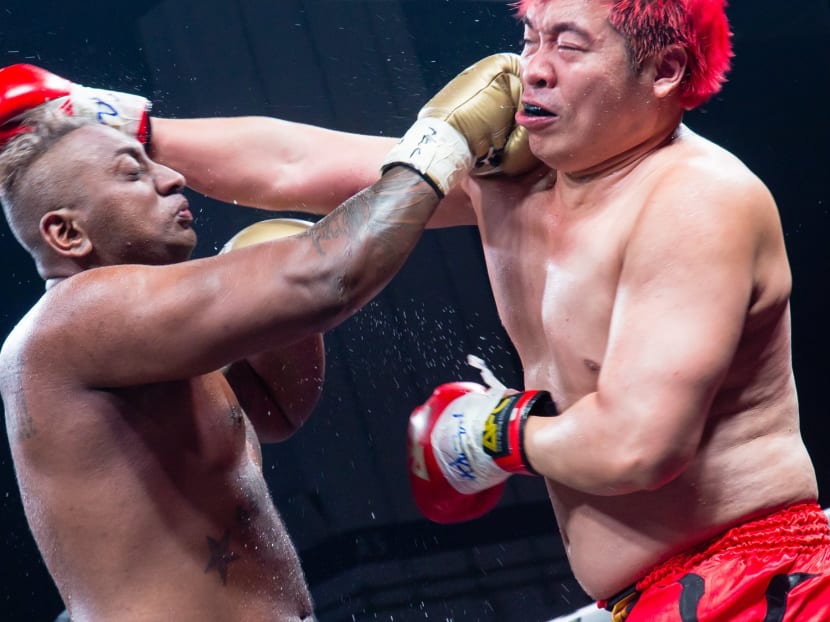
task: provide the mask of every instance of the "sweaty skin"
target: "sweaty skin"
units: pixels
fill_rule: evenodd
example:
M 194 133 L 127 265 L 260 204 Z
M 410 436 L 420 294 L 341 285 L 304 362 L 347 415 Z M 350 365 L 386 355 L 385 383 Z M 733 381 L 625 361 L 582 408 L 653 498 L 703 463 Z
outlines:
M 530 418 L 526 429 L 525 446 L 530 462 L 545 478 L 574 573 L 591 596 L 605 599 L 635 582 L 654 564 L 737 523 L 796 501 L 817 499 L 816 475 L 799 434 L 797 401 L 791 365 L 789 306 L 791 277 L 776 205 L 765 187 L 738 159 L 680 125 L 681 109 L 671 98 L 683 75 L 682 56 L 668 54 L 660 64 L 648 63 L 638 75 L 629 69 L 623 38 L 608 24 L 606 4 L 579 0 L 550 0 L 528 10 L 522 59 L 524 101 L 555 114 L 540 117 L 520 112 L 517 120 L 528 128 L 532 151 L 558 173 L 517 189 L 470 183 L 499 313 L 522 359 L 527 387 L 550 389 L 562 413 L 554 419 Z
M 44 217 L 42 224 L 68 254 L 92 239 L 96 252 L 39 263 L 49 289 L 7 338 L 0 355 L 0 381 L 9 439 L 26 516 L 44 559 L 74 622 L 179 620 L 292 621 L 311 619 L 312 603 L 298 559 L 262 477 L 260 443 L 285 439 L 307 418 L 319 394 L 323 361 L 320 334 L 343 320 L 374 296 L 401 265 L 438 201 L 434 191 L 417 175 L 399 167 L 303 234 L 205 259 L 185 261 L 195 241 L 179 174 L 148 159 L 139 143 L 105 126 L 88 125 L 67 134 L 34 164 L 23 183 L 42 178 L 62 180 L 65 204 L 57 211 L 72 221 Z M 123 258 L 145 259 L 149 265 L 123 264 Z
M 234 619 L 301 620 L 311 615 L 312 605 L 296 553 L 269 495 L 258 461 L 259 444 L 247 417 L 222 374 L 217 371 L 190 379 L 119 389 L 90 388 L 63 369 L 37 362 L 51 360 L 57 344 L 24 337 L 24 343 L 7 351 L 2 362 L 13 365 L 13 375 L 29 378 L 6 405 L 13 452 L 26 513 L 46 562 L 74 620 L 156 620 L 159 615 L 176 620 Z M 45 323 L 59 300 L 71 292 L 55 293 L 27 323 Z
M 472 178 L 444 200 L 429 225 L 478 224 L 499 315 L 520 355 L 527 389 L 549 389 L 562 413 L 556 418 L 529 417 L 524 436 L 528 461 L 545 479 L 573 571 L 589 595 L 606 599 L 638 580 L 655 564 L 734 525 L 798 501 L 817 499 L 816 475 L 799 433 L 798 408 L 791 361 L 789 302 L 791 279 L 777 207 L 767 188 L 737 158 L 683 126 L 678 92 L 686 66 L 685 54 L 672 49 L 660 63 L 648 60 L 640 73 L 633 72 L 623 37 L 607 21 L 608 3 L 582 0 L 545 0 L 528 9 L 522 62 L 525 111 L 516 118 L 528 130 L 531 148 L 544 165 L 522 178 Z M 227 199 L 239 196 L 260 207 L 304 200 L 310 210 L 326 212 L 347 184 L 366 185 L 374 181 L 386 139 L 344 134 L 271 120 L 249 118 L 233 120 L 153 121 L 159 157 L 186 171 L 197 170 L 209 144 L 248 146 L 226 136 L 262 134 L 252 144 L 282 144 L 282 150 L 268 154 L 256 149 L 256 160 L 283 167 L 286 175 L 249 180 L 244 189 L 218 175 L 196 182 Z M 305 141 L 330 139 L 351 158 L 317 164 L 317 154 Z M 236 153 L 236 165 L 247 166 L 246 154 Z
M 588 182 L 591 203 L 570 208 L 563 174 L 552 188 L 549 176 L 529 188 L 491 181 L 470 183 L 479 217 L 487 264 L 499 313 L 524 365 L 525 387 L 550 389 L 562 414 L 554 420 L 530 417 L 525 434 L 526 450 L 532 465 L 544 475 L 573 571 L 587 592 L 597 598 L 609 597 L 641 578 L 645 570 L 670 555 L 764 511 L 818 496 L 813 468 L 799 434 L 797 402 L 790 361 L 789 295 L 790 277 L 775 206 L 760 184 L 732 157 L 685 129 L 671 144 L 652 151 L 613 178 Z M 702 199 L 690 214 L 688 204 L 671 200 L 679 192 Z M 709 180 L 703 198 L 700 179 Z M 689 167 L 689 160 L 712 164 Z M 651 201 L 664 192 L 665 201 Z

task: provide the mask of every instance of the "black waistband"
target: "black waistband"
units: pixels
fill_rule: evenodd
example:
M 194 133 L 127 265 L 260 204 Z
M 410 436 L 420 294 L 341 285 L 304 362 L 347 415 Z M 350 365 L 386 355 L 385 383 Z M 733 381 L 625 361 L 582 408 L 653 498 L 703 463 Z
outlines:
M 605 609 L 608 611 L 612 611 L 617 604 L 630 597 L 638 592 L 635 585 L 631 585 L 613 596 L 609 598 L 605 601 Z

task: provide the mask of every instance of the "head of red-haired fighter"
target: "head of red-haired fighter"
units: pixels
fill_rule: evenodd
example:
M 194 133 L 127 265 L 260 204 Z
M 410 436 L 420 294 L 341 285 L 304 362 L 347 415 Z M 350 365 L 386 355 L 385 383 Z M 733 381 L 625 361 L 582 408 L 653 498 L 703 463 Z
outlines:
M 597 0 L 609 7 L 608 21 L 626 40 L 629 54 L 635 70 L 639 70 L 646 60 L 673 45 L 679 45 L 686 51 L 687 59 L 686 74 L 680 86 L 680 103 L 687 110 L 695 108 L 708 100 L 721 89 L 730 66 L 730 60 L 733 55 L 731 44 L 731 33 L 725 12 L 726 0 Z M 547 3 L 551 0 L 519 0 L 515 4 L 519 17 L 524 17 L 530 8 Z

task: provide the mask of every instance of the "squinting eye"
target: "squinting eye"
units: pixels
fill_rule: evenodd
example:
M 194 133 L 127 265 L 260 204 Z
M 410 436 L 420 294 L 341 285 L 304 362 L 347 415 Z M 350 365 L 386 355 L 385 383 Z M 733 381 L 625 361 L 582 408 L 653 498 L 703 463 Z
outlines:
M 580 51 L 583 49 L 578 45 L 568 41 L 557 41 L 557 48 L 561 50 L 572 51 Z

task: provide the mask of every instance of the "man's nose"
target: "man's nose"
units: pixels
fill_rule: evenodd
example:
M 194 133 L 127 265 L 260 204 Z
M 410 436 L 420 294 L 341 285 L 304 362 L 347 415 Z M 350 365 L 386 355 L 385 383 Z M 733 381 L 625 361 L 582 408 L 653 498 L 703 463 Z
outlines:
M 537 53 L 522 57 L 521 62 L 521 75 L 523 83 L 526 87 L 533 88 L 550 88 L 556 84 L 556 76 L 552 64 L 547 60 L 543 54 Z
M 157 191 L 162 195 L 167 195 L 172 193 L 181 191 L 186 185 L 186 180 L 183 174 L 163 165 L 155 164 L 156 169 L 153 173 L 153 178 Z

